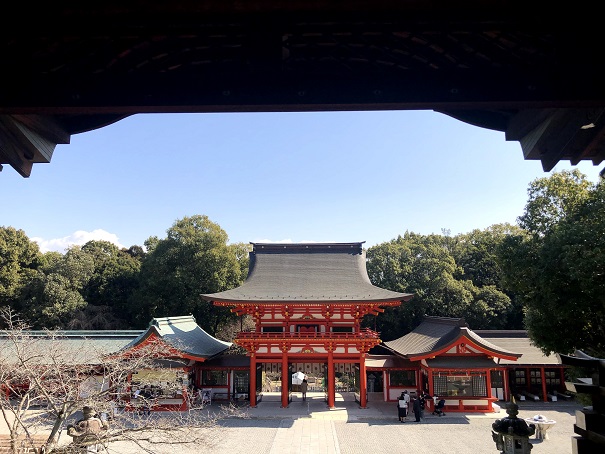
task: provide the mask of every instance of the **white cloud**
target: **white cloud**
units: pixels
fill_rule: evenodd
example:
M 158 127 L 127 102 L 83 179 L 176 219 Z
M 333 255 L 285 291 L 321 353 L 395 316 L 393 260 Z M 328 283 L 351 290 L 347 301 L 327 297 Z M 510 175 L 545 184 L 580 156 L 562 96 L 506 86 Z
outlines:
M 64 253 L 69 246 L 76 245 L 82 245 L 91 240 L 102 240 L 110 242 L 121 248 L 124 247 L 119 241 L 118 236 L 101 229 L 96 229 L 90 232 L 80 230 L 75 232 L 68 236 L 61 238 L 47 240 L 37 237 L 31 238 L 31 240 L 37 242 L 42 252 L 54 251 Z

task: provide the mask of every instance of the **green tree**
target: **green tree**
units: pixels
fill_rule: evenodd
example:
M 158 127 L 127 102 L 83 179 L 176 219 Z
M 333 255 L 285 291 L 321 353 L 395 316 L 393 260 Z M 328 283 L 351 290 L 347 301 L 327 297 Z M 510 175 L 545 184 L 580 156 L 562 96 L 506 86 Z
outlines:
M 473 286 L 472 290 L 473 294 L 473 298 L 465 312 L 464 318 L 473 329 L 510 329 L 509 317 L 507 317 L 511 310 L 511 300 L 508 295 L 500 290 L 496 286 L 488 285 L 481 287 L 477 287 Z
M 484 230 L 476 229 L 468 233 L 455 236 L 455 243 L 452 249 L 452 254 L 456 262 L 461 268 L 463 272 L 463 277 L 470 280 L 477 286 L 493 285 L 500 288 L 502 277 L 497 254 L 499 244 L 507 237 L 521 231 L 519 227 L 506 223 L 493 225 Z
M 77 314 L 70 324 L 72 328 L 87 329 L 122 329 L 130 327 L 132 314 L 129 308 L 128 301 L 137 286 L 142 257 L 145 256 L 141 247 L 134 246 L 127 250 L 122 250 L 112 243 L 105 241 L 90 241 L 82 246 L 82 252 L 87 254 L 93 259 L 94 271 L 81 293 L 88 304 L 82 311 Z
M 217 224 L 213 223 L 207 216 L 197 215 L 177 220 L 169 230 L 165 239 L 151 238 L 145 242 L 148 251 L 142 264 L 140 276 L 140 286 L 132 300 L 134 308 L 139 315 L 138 322 L 141 327 L 147 325 L 151 317 L 160 317 L 193 314 L 200 326 L 211 334 L 216 333 L 220 326 L 236 318 L 229 310 L 216 307 L 200 298 L 201 294 L 218 292 L 240 285 L 245 277 L 243 270 L 247 268 L 247 258 L 242 255 L 243 245 L 229 245 L 227 233 Z
M 558 223 L 585 202 L 590 192 L 595 187 L 578 169 L 557 172 L 548 177 L 536 179 L 528 187 L 528 201 L 525 207 L 524 214 L 518 218 L 519 226 L 530 233 L 540 235 L 548 234 Z
M 407 232 L 402 236 L 389 242 L 368 249 L 367 269 L 372 283 L 380 287 L 402 292 L 414 293 L 414 299 L 397 308 L 390 308 L 375 320 L 376 327 L 385 339 L 396 338 L 408 332 L 416 326 L 424 315 L 452 317 L 464 317 L 472 327 L 477 329 L 502 327 L 506 322 L 506 317 L 502 317 L 502 312 L 506 313 L 510 304 L 509 297 L 492 285 L 477 287 L 470 279 L 463 279 L 464 271 L 456 262 L 452 254 L 457 242 L 448 236 L 432 235 L 425 236 Z M 365 319 L 364 324 L 371 327 L 373 320 Z
M 538 213 L 539 218 L 545 217 L 539 213 L 552 213 L 552 206 L 563 207 L 548 227 L 538 232 L 533 228 L 526 236 L 511 237 L 503 246 L 502 256 L 507 259 L 508 266 L 504 268 L 509 284 L 522 296 L 526 309 L 526 325 L 534 342 L 546 352 L 570 353 L 579 348 L 599 356 L 605 355 L 605 240 L 605 184 L 602 179 L 596 186 L 590 187 L 583 183 L 583 178 L 574 178 L 567 181 L 571 195 L 567 194 L 561 184 L 561 175 L 554 174 L 533 184 L 545 188 L 544 192 L 555 194 L 549 199 L 531 197 L 525 215 Z M 541 204 L 545 205 L 544 210 L 539 209 Z M 565 200 L 575 200 L 571 204 Z M 551 190 L 551 184 L 557 191 Z
M 0 226 L 0 306 L 15 307 L 16 301 L 21 291 L 36 275 L 36 270 L 43 264 L 42 255 L 37 244 L 29 239 L 23 230 L 18 230 L 12 227 L 4 227 Z
M 485 311 L 493 314 L 485 316 L 493 321 L 491 328 L 524 329 L 523 320 L 524 315 L 522 305 L 517 295 L 504 285 L 499 253 L 502 243 L 512 236 L 519 235 L 523 232 L 522 228 L 506 223 L 493 225 L 483 230 L 475 229 L 468 233 L 455 236 L 455 244 L 451 249 L 456 262 L 462 268 L 462 275 L 456 277 L 460 279 L 471 280 L 476 287 L 483 289 L 492 296 L 488 299 L 494 304 L 493 308 L 485 307 Z M 478 307 L 470 310 L 479 309 L 486 300 L 477 294 Z M 471 324 L 475 328 L 479 329 L 479 325 Z
M 83 309 L 87 304 L 81 293 L 94 273 L 94 262 L 91 256 L 81 250 L 77 245 L 67 251 L 64 256 L 48 255 L 47 264 L 39 269 L 35 277 L 21 290 L 19 309 L 35 328 L 65 328 L 70 320 L 77 311 Z

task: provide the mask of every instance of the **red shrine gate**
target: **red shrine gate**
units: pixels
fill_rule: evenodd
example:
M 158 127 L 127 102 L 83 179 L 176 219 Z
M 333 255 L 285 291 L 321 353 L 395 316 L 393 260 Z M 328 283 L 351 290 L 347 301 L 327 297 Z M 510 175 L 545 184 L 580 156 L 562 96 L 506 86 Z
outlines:
M 257 366 L 264 363 L 281 363 L 281 371 L 290 371 L 290 363 L 326 363 L 327 403 L 331 409 L 335 404 L 335 364 L 351 363 L 359 368 L 359 401 L 362 408 L 367 405 L 366 357 L 369 350 L 381 342 L 378 333 L 360 326 L 361 318 L 368 314 L 378 315 L 388 306 L 396 306 L 411 298 L 411 294 L 398 293 L 376 287 L 370 283 L 365 266 L 365 254 L 361 243 L 255 244 L 250 256 L 250 270 L 246 282 L 236 289 L 201 296 L 217 305 L 232 307 L 232 311 L 239 315 L 251 315 L 256 323 L 253 331 L 239 333 L 234 342 L 245 348 L 250 358 L 250 406 L 256 406 Z M 281 398 L 282 408 L 289 405 L 289 374 L 281 373 Z

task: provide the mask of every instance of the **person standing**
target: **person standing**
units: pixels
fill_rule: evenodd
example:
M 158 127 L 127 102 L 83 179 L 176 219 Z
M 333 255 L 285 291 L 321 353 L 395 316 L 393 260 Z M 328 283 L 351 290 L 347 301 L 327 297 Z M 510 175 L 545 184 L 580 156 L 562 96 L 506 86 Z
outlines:
M 369 393 L 373 393 L 375 388 L 375 384 L 376 378 L 374 374 L 370 374 L 368 375 L 367 388 L 367 392 Z
M 406 400 L 406 393 L 402 392 L 398 400 L 398 405 L 397 403 L 399 421 L 403 423 L 405 420 L 407 416 L 408 406 L 408 400 Z M 409 400 L 409 396 L 407 396 L 408 398 Z
M 415 416 L 415 421 L 420 423 L 421 419 L 421 411 L 420 400 L 419 396 L 413 398 L 413 409 Z
M 306 400 L 306 396 L 308 387 L 307 375 L 306 377 L 306 374 L 302 381 L 301 386 L 302 400 L 304 401 Z
M 426 406 L 426 400 L 424 391 L 418 391 L 417 396 L 419 402 L 420 418 L 421 420 L 424 419 L 424 410 Z

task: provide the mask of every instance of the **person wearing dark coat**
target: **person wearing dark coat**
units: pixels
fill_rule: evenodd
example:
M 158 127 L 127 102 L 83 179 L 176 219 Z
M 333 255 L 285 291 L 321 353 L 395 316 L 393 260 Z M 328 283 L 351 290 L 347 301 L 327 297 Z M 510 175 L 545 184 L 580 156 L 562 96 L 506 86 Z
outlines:
M 424 411 L 426 407 L 427 401 L 427 400 L 432 399 L 430 395 L 424 391 L 423 391 L 419 393 L 420 407 L 420 418 L 424 420 Z
M 416 422 L 420 422 L 421 418 L 421 405 L 420 400 L 417 396 L 413 401 L 413 409 L 415 416 L 415 420 Z
M 306 374 L 301 384 L 301 386 L 302 400 L 305 401 L 308 388 L 308 382 Z

